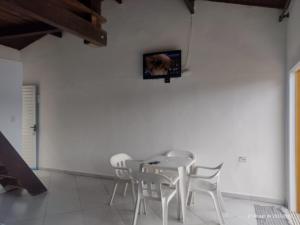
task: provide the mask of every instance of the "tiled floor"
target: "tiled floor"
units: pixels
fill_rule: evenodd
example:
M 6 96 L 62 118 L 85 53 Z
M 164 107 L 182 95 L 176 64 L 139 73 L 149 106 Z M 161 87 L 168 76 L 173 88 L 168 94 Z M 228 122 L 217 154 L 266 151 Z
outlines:
M 112 190 L 113 185 L 112 181 L 64 174 L 44 171 L 39 171 L 37 173 L 49 190 L 48 194 L 35 197 L 29 196 L 26 192 L 18 193 L 13 192 L 4 194 L 0 194 L 0 224 L 9 225 L 131 225 L 133 214 L 133 204 L 129 190 L 127 197 L 123 198 L 120 192 L 116 199 L 113 207 L 108 206 L 109 197 Z M 254 217 L 254 202 L 242 200 L 225 198 L 225 204 L 227 211 L 225 215 L 226 224 L 231 225 L 256 225 L 256 221 Z M 211 199 L 207 196 L 197 196 L 198 201 L 187 211 L 187 220 L 185 224 L 190 225 L 214 225 L 218 223 Z M 159 202 L 148 202 L 148 214 L 139 216 L 138 225 L 151 225 L 162 224 L 161 217 L 161 210 Z M 180 225 L 181 223 L 176 220 L 176 201 L 171 203 L 169 211 L 169 225 Z M 263 202 L 258 204 L 265 205 Z

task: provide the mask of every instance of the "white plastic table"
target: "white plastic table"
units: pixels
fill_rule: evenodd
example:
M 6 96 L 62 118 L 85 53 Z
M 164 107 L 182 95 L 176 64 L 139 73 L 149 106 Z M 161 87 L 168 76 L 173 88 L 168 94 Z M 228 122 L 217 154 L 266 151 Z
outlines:
M 168 157 L 159 155 L 151 158 L 145 161 L 131 160 L 126 161 L 127 167 L 128 167 L 134 170 L 139 170 L 141 164 L 145 165 L 145 166 L 150 164 L 147 163 L 156 161 L 160 163 L 149 165 L 154 169 L 163 170 L 178 171 L 179 177 L 179 187 L 180 201 L 182 217 L 182 222 L 185 222 L 186 214 L 186 204 L 187 192 L 186 188 L 187 184 L 187 170 L 195 163 L 195 159 L 188 158 L 182 157 Z

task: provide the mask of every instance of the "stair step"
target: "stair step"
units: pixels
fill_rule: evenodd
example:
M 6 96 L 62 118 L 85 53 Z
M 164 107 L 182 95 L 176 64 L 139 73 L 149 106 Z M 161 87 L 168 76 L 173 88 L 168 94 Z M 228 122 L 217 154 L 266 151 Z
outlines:
M 1 176 L 3 177 L 0 177 L 0 183 L 5 189 L 8 186 L 14 186 L 19 187 L 21 186 L 16 178 L 7 176 L 5 177 Z
M 6 175 L 8 173 L 6 167 L 4 165 L 0 165 L 0 175 Z
M 0 175 L 0 181 L 5 179 L 16 180 L 18 180 L 16 178 L 8 175 Z
M 4 188 L 5 192 L 12 192 L 13 191 L 23 189 L 21 187 L 9 185 Z

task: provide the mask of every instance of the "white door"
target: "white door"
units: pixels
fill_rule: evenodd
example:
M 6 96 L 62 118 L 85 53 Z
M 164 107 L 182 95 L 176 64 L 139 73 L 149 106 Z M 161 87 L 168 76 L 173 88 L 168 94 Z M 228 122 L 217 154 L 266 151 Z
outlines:
M 37 111 L 37 90 L 36 86 L 32 85 L 25 85 L 22 90 L 23 96 L 23 113 L 22 118 L 23 116 L 22 129 L 22 148 L 21 155 L 25 161 L 32 169 L 36 169 L 37 167 Z

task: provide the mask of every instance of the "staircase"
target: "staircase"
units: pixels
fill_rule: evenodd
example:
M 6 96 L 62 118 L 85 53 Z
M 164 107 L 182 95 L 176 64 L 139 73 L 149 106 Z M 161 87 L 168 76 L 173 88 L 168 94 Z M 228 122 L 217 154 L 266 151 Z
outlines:
M 4 135 L 0 131 L 0 183 L 6 191 L 9 191 L 17 189 L 25 189 L 32 195 L 37 195 L 46 192 L 47 190 L 46 188 L 25 162 L 9 142 Z

